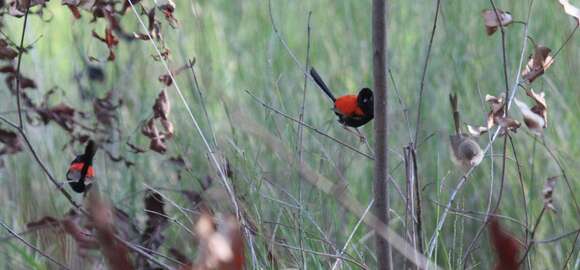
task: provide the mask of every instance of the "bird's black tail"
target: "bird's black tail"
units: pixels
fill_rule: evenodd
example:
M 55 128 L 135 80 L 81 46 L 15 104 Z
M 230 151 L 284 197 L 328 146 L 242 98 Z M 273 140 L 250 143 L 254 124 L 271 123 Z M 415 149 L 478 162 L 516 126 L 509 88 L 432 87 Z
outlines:
M 311 68 L 310 73 L 312 77 L 316 83 L 326 94 L 334 103 L 336 100 L 336 99 L 331 92 L 329 88 L 325 83 L 317 72 L 314 68 Z
M 95 156 L 97 150 L 97 146 L 93 140 L 89 140 L 89 141 L 85 149 L 85 152 L 83 156 L 83 160 L 84 164 L 81 171 L 81 176 L 79 180 L 80 183 L 84 183 L 87 174 L 90 166 L 92 166 L 94 156 Z
M 458 103 L 456 94 L 450 94 L 449 97 L 451 105 L 453 115 L 455 131 L 457 135 L 458 134 L 460 133 L 460 117 L 458 109 Z

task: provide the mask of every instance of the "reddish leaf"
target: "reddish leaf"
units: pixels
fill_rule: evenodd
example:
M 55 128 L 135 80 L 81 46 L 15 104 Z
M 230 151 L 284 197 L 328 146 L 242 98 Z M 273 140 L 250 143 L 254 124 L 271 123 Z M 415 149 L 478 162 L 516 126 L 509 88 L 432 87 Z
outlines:
M 111 27 L 107 27 L 105 30 L 105 35 L 106 36 L 102 37 L 93 30 L 92 33 L 93 37 L 97 38 L 97 39 L 106 44 L 109 50 L 109 55 L 107 59 L 109 61 L 114 61 L 115 59 L 115 55 L 113 49 L 113 48 L 117 46 L 119 41 L 114 35 L 113 33 L 113 29 Z
M 77 18 L 77 20 L 81 18 L 81 14 L 79 10 L 76 6 L 71 5 L 67 5 L 67 6 L 73 15 L 76 20 Z
M 497 262 L 494 270 L 518 270 L 518 255 L 520 247 L 516 239 L 507 233 L 503 231 L 496 217 L 492 217 L 489 224 L 490 228 L 491 241 L 497 257 Z

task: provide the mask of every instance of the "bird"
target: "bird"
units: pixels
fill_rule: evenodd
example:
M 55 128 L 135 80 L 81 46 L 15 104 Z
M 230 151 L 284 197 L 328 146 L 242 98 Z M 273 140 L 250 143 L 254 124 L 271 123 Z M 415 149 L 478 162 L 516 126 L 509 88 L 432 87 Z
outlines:
M 457 96 L 451 93 L 449 97 L 453 115 L 455 131 L 450 137 L 450 143 L 452 155 L 452 161 L 459 166 L 465 171 L 469 170 L 470 168 L 478 165 L 483 160 L 483 152 L 478 143 L 474 139 L 473 137 L 465 133 L 461 133 L 460 126 L 460 117 L 458 109 L 458 105 Z
M 79 155 L 70 163 L 66 176 L 69 184 L 73 191 L 80 193 L 84 193 L 90 189 L 93 180 L 95 176 L 95 171 L 93 167 L 93 159 L 96 153 L 97 149 L 96 143 L 90 139 L 86 146 L 83 154 Z
M 374 110 L 373 91 L 366 87 L 361 89 L 357 95 L 348 94 L 336 98 L 332 93 L 327 85 L 315 69 L 311 68 L 310 73 L 315 82 L 332 101 L 334 105 L 333 109 L 338 118 L 338 122 L 348 127 L 353 127 L 358 132 L 357 128 L 364 125 L 373 119 L 374 115 Z

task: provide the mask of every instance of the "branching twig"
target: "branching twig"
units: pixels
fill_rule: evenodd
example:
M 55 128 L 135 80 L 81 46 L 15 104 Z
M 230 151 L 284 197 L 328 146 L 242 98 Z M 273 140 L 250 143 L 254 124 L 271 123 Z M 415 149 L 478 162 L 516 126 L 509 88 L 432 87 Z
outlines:
M 439 15 L 440 4 L 440 0 L 437 0 L 436 5 L 435 14 L 432 26 L 431 32 L 424 64 L 421 77 L 419 95 L 418 100 L 417 111 L 418 109 L 414 139 L 411 143 L 416 144 L 417 139 L 420 128 L 421 110 L 422 101 L 424 90 L 424 84 L 427 72 L 429 62 L 431 54 L 432 46 L 434 38 L 436 31 L 437 23 Z
M 16 89 L 17 99 L 18 121 L 18 126 L 21 130 L 23 127 L 22 112 L 20 99 L 21 93 L 21 64 L 22 56 L 24 52 L 23 47 L 24 40 L 30 7 L 30 1 L 24 1 L 26 6 L 26 10 L 23 24 L 21 38 L 20 45 L 18 49 L 18 56 L 16 74 Z
M 18 239 L 24 244 L 40 254 L 41 255 L 46 258 L 50 261 L 57 265 L 62 269 L 70 269 L 63 264 L 59 262 L 55 259 L 48 255 L 38 248 L 28 242 L 14 231 L 2 221 L 0 221 L 0 225 L 6 229 L 9 233 Z

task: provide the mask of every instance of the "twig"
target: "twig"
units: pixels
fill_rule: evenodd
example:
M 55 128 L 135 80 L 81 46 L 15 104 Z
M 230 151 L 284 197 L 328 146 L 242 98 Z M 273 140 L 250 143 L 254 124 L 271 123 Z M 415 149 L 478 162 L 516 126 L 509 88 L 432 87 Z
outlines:
M 319 130 L 318 129 L 296 119 L 276 109 L 256 97 L 251 91 L 245 90 L 248 94 L 264 107 L 290 120 L 300 124 L 309 129 L 347 148 L 371 160 L 374 160 L 374 157 L 371 156 L 333 137 Z
M 551 243 L 556 242 L 571 235 L 578 234 L 580 231 L 580 229 L 576 229 L 576 230 L 571 231 L 560 235 L 545 239 L 541 240 L 534 240 L 532 241 L 536 244 L 547 244 Z
M 525 194 L 525 189 L 523 181 L 523 175 L 519 164 L 520 164 L 517 156 L 517 152 L 514 144 L 513 139 L 510 135 L 509 140 L 511 145 L 514 158 L 516 162 L 516 166 L 518 174 L 518 178 L 522 194 L 523 205 L 522 206 L 524 210 L 524 217 L 526 226 L 528 225 L 529 217 L 528 218 L 527 202 Z M 528 233 L 526 229 L 525 231 L 525 240 L 527 243 L 528 239 Z
M 530 240 L 531 240 L 527 246 L 526 250 L 524 254 L 518 263 L 518 265 L 521 265 L 525 260 L 529 253 L 529 252 L 533 246 L 534 242 L 533 240 L 539 224 L 543 217 L 546 210 L 546 207 L 544 206 L 541 211 L 537 219 L 530 235 Z
M 28 16 L 30 8 L 30 1 L 25 1 L 26 5 L 26 11 L 23 24 L 20 45 L 17 52 L 19 52 L 18 57 L 16 75 L 16 89 L 17 99 L 18 121 L 18 126 L 21 130 L 23 127 L 22 112 L 20 99 L 21 93 L 21 64 L 22 56 L 24 52 L 23 47 L 24 39 L 26 31 L 26 28 L 28 20 Z
M 577 231 L 575 239 L 572 245 L 572 249 L 571 249 L 570 253 L 564 263 L 562 269 L 567 269 L 568 262 L 569 262 L 573 255 L 575 250 L 576 244 L 580 236 L 580 230 L 578 231 Z
M 18 239 L 24 244 L 30 248 L 37 252 L 47 259 L 60 267 L 60 268 L 65 269 L 71 269 L 59 262 L 55 259 L 48 255 L 38 248 L 28 242 L 14 231 L 2 221 L 0 221 L 0 225 L 6 229 L 9 233 Z
M 496 16 L 496 19 L 500 28 L 501 37 L 502 45 L 502 52 L 503 68 L 505 87 L 505 96 L 509 98 L 509 85 L 507 67 L 506 45 L 505 35 L 505 31 L 503 23 L 501 22 L 501 18 L 495 4 L 493 0 L 490 0 L 490 4 L 492 5 L 494 12 Z M 508 104 L 506 103 L 505 105 L 504 116 L 507 117 L 508 115 Z M 519 73 L 519 69 L 517 72 Z
M 354 235 L 358 228 L 361 224 L 371 208 L 374 202 L 373 198 L 369 203 L 367 207 L 358 221 L 352 231 L 340 252 L 339 252 L 338 256 L 342 256 L 344 254 L 348 247 Z M 342 261 L 339 257 L 333 265 L 332 270 L 336 270 L 342 266 Z
M 307 39 L 306 62 L 305 73 L 308 73 L 309 66 L 311 39 L 311 19 L 312 11 L 308 12 L 307 27 Z M 299 121 L 303 123 L 304 117 L 305 106 L 306 100 L 306 94 L 308 82 L 308 76 L 304 74 L 304 79 L 302 100 L 300 108 Z M 297 145 L 298 159 L 300 161 L 302 161 L 303 147 L 303 125 L 298 124 L 298 135 L 297 133 L 298 141 Z M 299 208 L 299 244 L 301 249 L 304 250 L 303 241 L 304 232 L 303 231 L 303 218 L 302 207 Z M 303 198 L 302 181 L 299 181 L 298 186 L 298 193 L 299 201 L 301 206 L 303 205 Z M 307 269 L 307 266 L 305 258 L 306 256 L 304 251 L 302 251 L 301 254 L 302 265 L 303 269 Z
M 437 24 L 440 6 L 440 0 L 437 0 L 436 5 L 435 13 L 431 32 L 429 41 L 427 49 L 427 53 L 423 67 L 421 78 L 419 93 L 417 109 L 417 117 L 414 140 L 413 139 L 412 143 L 416 144 L 417 139 L 420 128 L 421 110 L 422 101 L 424 90 L 424 84 L 427 72 L 428 64 L 430 59 L 433 42 L 436 31 Z

